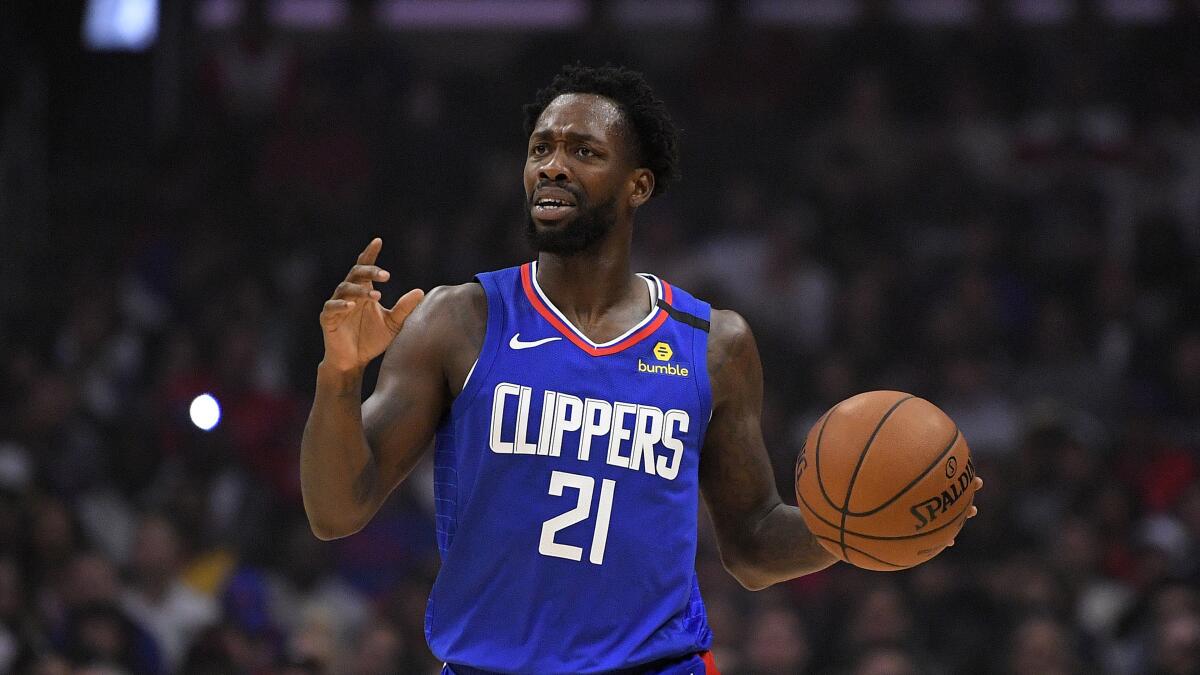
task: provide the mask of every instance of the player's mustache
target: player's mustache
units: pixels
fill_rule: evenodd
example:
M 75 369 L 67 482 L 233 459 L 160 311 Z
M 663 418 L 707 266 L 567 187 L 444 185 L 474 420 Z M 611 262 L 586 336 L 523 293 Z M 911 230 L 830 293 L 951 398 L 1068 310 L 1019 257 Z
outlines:
M 586 197 L 584 193 L 575 186 L 559 181 L 542 180 L 537 183 L 527 199 L 528 205 L 532 208 L 535 197 L 539 190 L 548 187 L 554 187 L 565 191 L 571 194 L 575 201 L 577 207 L 582 207 L 586 202 Z

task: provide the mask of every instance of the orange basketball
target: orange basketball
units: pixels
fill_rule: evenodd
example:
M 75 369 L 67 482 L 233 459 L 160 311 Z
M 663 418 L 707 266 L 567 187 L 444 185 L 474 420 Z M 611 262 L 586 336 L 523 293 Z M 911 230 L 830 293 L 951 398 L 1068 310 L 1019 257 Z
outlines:
M 871 391 L 848 398 L 830 409 L 814 424 L 798 457 L 796 467 L 796 500 L 809 528 L 827 550 L 842 560 L 869 570 L 892 571 L 912 567 L 934 557 L 953 541 L 964 523 L 974 495 L 975 472 L 966 442 L 952 420 L 932 403 L 901 391 Z

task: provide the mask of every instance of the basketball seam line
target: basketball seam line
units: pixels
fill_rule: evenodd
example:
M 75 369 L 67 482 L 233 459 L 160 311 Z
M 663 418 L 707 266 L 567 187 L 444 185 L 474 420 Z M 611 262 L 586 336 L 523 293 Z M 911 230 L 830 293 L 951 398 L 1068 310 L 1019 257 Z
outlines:
M 876 508 L 871 510 L 860 512 L 848 512 L 848 515 L 858 517 L 873 515 L 875 513 L 889 506 L 905 494 L 915 485 L 928 475 L 932 470 L 938 466 L 948 453 L 949 454 L 957 443 L 961 435 L 960 431 L 956 426 L 954 436 L 950 442 L 940 454 L 935 458 L 931 464 L 900 491 L 895 495 Z
M 840 543 L 843 550 L 843 557 L 846 557 L 845 526 L 848 515 L 848 506 L 856 480 L 867 453 L 878 433 L 889 418 L 904 402 L 916 397 L 907 395 L 895 402 L 880 420 L 865 444 L 849 481 L 846 492 L 846 496 L 841 510 Z
M 851 550 L 870 559 L 882 564 L 900 569 L 906 569 L 910 566 L 896 564 L 876 557 L 871 554 L 857 548 L 843 544 L 841 544 L 842 548 Z M 814 537 L 835 543 L 839 543 L 837 541 L 827 537 L 823 537 L 815 534 Z
M 890 536 L 872 535 L 844 529 L 824 518 L 814 510 L 804 497 L 800 496 L 800 503 L 820 522 L 834 529 L 844 530 L 846 534 L 861 538 L 879 541 L 898 541 L 921 538 L 937 532 L 951 526 L 961 518 L 973 503 L 973 492 L 972 498 L 962 510 L 949 521 L 933 529 L 909 535 Z
M 820 469 L 820 453 L 821 443 L 826 425 L 833 414 L 840 405 L 840 402 L 831 409 L 827 411 L 823 419 L 814 451 L 814 460 L 816 475 L 818 486 L 822 495 L 831 508 L 838 509 L 837 505 L 833 502 L 824 486 L 822 475 Z

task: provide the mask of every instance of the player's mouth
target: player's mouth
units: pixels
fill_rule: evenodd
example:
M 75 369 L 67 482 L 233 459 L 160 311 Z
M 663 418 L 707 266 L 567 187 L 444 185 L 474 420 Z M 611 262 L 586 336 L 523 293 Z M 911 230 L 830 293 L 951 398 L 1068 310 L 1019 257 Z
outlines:
M 532 217 L 544 221 L 555 221 L 560 220 L 575 212 L 576 208 L 576 202 L 573 196 L 565 190 L 557 188 L 547 188 L 536 192 L 532 200 L 531 213 Z

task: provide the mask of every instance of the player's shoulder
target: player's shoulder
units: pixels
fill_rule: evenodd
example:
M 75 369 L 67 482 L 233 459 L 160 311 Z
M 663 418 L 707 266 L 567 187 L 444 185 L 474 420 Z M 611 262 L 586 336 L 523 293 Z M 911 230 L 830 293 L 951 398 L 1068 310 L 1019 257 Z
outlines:
M 429 304 L 431 309 L 454 312 L 482 312 L 486 315 L 487 304 L 485 291 L 477 280 L 462 284 L 437 286 L 430 290 L 424 301 Z
M 430 290 L 409 319 L 430 332 L 447 335 L 482 334 L 487 322 L 487 301 L 485 291 L 478 282 L 474 281 L 462 284 L 438 286 Z
M 708 345 L 709 354 L 727 352 L 732 349 L 740 349 L 754 345 L 753 331 L 743 316 L 733 310 L 714 308 L 711 312 Z
M 755 380 L 761 384 L 761 367 L 756 345 L 750 325 L 739 313 L 731 310 L 712 309 L 707 351 L 707 367 L 714 405 L 738 396 L 748 387 L 753 388 Z

